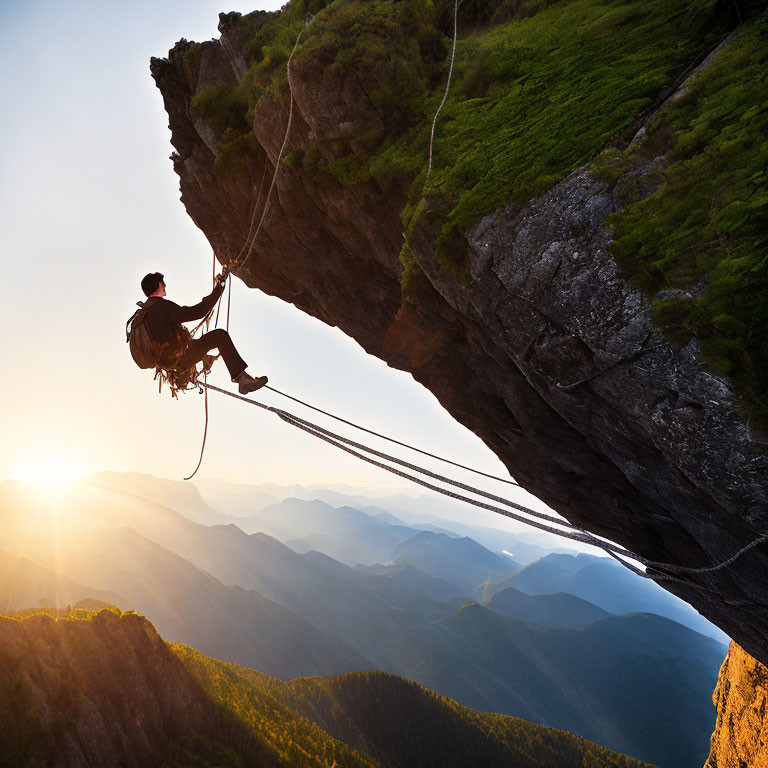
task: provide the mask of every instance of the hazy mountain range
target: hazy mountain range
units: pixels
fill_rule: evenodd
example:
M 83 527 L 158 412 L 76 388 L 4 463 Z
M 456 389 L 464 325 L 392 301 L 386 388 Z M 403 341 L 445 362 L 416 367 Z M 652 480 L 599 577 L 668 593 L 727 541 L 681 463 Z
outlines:
M 270 503 L 248 516 L 243 498 L 237 516 L 209 505 L 187 484 L 158 480 L 156 492 L 151 477 L 110 473 L 92 478 L 55 502 L 12 481 L 0 484 L 0 516 L 9 566 L 0 572 L 0 605 L 20 609 L 40 600 L 65 605 L 80 595 L 99 597 L 148 616 L 167 639 L 192 645 L 211 656 L 243 664 L 281 678 L 376 669 L 406 677 L 477 709 L 512 714 L 583 735 L 604 745 L 668 767 L 698 765 L 704 759 L 714 720 L 710 697 L 725 646 L 659 615 L 673 610 L 689 623 L 699 623 L 671 596 L 601 557 L 552 553 L 527 566 L 452 529 L 451 521 L 409 525 L 377 503 L 362 509 L 294 498 Z M 268 531 L 306 542 L 325 543 L 326 551 L 297 552 L 258 528 L 260 519 Z M 499 531 L 500 547 L 514 546 L 512 534 Z M 663 706 L 651 702 L 663 690 Z

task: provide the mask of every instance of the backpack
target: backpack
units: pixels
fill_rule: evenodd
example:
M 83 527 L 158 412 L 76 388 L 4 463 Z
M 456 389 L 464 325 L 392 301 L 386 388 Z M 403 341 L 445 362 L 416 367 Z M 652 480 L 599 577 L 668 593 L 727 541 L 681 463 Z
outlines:
M 172 345 L 168 342 L 162 343 L 155 342 L 152 338 L 145 320 L 147 315 L 159 301 L 136 302 L 140 308 L 126 322 L 126 337 L 132 357 L 138 366 L 143 369 L 154 368 L 172 368 L 179 359 L 185 350 L 189 339 L 189 332 L 183 326 L 175 333 L 177 343 Z

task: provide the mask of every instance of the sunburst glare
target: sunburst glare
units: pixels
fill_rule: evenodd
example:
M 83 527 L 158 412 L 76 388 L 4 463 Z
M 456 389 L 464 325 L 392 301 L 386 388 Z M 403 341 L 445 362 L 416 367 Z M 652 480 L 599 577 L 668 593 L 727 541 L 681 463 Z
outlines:
M 36 456 L 26 458 L 20 462 L 17 469 L 12 473 L 15 478 L 23 482 L 31 484 L 41 488 L 58 489 L 64 487 L 85 474 L 83 465 L 77 458 L 70 456 Z

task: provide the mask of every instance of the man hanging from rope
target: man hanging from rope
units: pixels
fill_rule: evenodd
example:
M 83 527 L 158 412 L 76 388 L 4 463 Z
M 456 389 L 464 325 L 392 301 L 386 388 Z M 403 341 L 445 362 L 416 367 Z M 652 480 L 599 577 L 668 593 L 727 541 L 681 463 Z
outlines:
M 245 394 L 263 387 L 268 381 L 266 375 L 254 378 L 246 372 L 247 365 L 237 351 L 227 331 L 220 327 L 204 334 L 195 340 L 181 323 L 204 319 L 215 305 L 224 289 L 226 275 L 221 275 L 211 293 L 194 306 L 181 306 L 165 298 L 166 288 L 163 275 L 157 272 L 148 274 L 141 280 L 141 287 L 148 300 L 144 305 L 144 322 L 154 347 L 158 350 L 156 363 L 182 373 L 202 361 L 209 369 L 213 359 L 208 353 L 217 348 L 224 360 L 233 382 L 237 383 L 239 392 Z

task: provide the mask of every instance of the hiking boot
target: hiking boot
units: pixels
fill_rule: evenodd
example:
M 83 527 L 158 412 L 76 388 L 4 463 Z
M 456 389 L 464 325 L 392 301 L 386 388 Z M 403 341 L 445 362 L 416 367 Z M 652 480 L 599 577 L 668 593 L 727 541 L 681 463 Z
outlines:
M 265 376 L 258 377 L 254 379 L 247 372 L 243 372 L 233 380 L 238 384 L 238 391 L 242 394 L 246 394 L 258 390 L 267 384 L 268 378 Z

